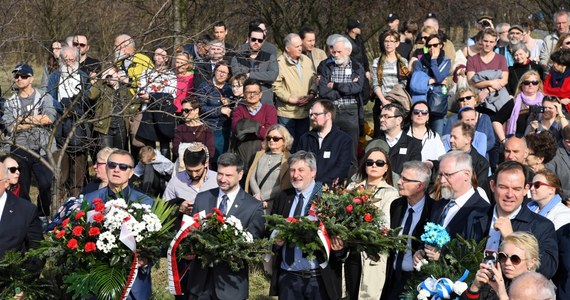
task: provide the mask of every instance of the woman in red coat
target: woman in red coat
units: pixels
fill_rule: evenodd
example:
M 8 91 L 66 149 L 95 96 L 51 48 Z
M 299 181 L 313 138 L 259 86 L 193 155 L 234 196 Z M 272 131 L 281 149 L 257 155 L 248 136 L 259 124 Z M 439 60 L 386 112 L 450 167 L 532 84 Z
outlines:
M 570 49 L 562 48 L 552 54 L 550 58 L 553 64 L 549 74 L 546 78 L 544 84 L 544 94 L 546 95 L 558 97 L 563 106 L 566 108 L 566 112 L 570 112 Z

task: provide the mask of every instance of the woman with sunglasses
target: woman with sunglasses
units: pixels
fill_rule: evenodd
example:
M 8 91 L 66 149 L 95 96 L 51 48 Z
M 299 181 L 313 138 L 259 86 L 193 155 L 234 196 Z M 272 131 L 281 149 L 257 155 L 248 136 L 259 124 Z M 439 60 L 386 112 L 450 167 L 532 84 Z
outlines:
M 425 46 L 426 40 L 430 35 L 437 34 L 437 30 L 433 27 L 429 26 L 423 26 L 420 31 L 418 35 L 409 61 L 408 67 L 411 71 L 413 68 L 413 66 L 417 60 L 421 59 L 424 54 L 428 52 L 428 50 Z
M 414 65 L 413 74 L 410 83 L 410 88 L 413 102 L 427 99 L 429 103 L 437 103 L 444 102 L 445 104 L 440 107 L 431 107 L 430 124 L 434 131 L 440 134 L 443 132 L 444 120 L 448 110 L 447 103 L 448 98 L 446 77 L 449 73 L 451 66 L 451 60 L 445 56 L 443 48 L 443 37 L 439 34 L 432 34 L 426 40 L 427 53 L 422 56 Z
M 561 34 L 560 34 L 558 42 L 557 42 L 552 51 L 552 53 L 556 52 L 560 49 L 563 48 L 570 49 L 570 33 L 563 33 Z
M 441 155 L 445 154 L 444 146 L 440 135 L 429 127 L 430 109 L 426 101 L 418 101 L 412 105 L 408 119 L 409 128 L 407 134 L 408 136 L 413 137 L 422 141 L 422 149 L 421 153 L 422 157 L 422 161 L 431 160 L 438 160 Z
M 562 192 L 561 183 L 557 175 L 553 172 L 547 169 L 536 172 L 532 181 L 530 191 L 532 200 L 527 205 L 530 210 L 547 218 L 553 223 L 556 230 L 557 230 L 564 225 L 570 223 L 570 208 L 563 204 L 561 196 L 560 196 Z
M 539 133 L 534 133 L 528 134 L 525 138 L 528 150 L 528 155 L 526 159 L 526 164 L 533 172 L 537 172 L 541 170 L 545 169 L 545 165 L 553 159 L 556 154 L 557 150 L 557 145 L 555 139 L 552 134 L 548 131 L 544 131 Z
M 117 148 L 104 147 L 97 152 L 96 159 L 93 163 L 93 167 L 95 174 L 95 179 L 90 181 L 86 184 L 81 192 L 82 195 L 85 195 L 107 186 L 108 182 L 107 172 L 106 167 L 106 163 L 108 158 L 113 151 L 118 150 Z
M 513 66 L 509 67 L 509 73 L 508 82 L 506 87 L 510 95 L 515 95 L 517 88 L 523 74 L 530 70 L 534 70 L 540 75 L 540 79 L 544 80 L 543 73 L 544 75 L 544 69 L 540 63 L 536 61 L 530 59 L 531 52 L 527 49 L 524 43 L 516 43 L 518 44 L 510 45 L 509 47 L 510 52 L 514 59 L 514 63 Z
M 173 146 L 174 158 L 178 157 L 179 151 L 179 145 L 182 143 L 190 143 L 199 142 L 207 147 L 209 155 L 209 161 L 212 162 L 215 151 L 214 140 L 214 132 L 212 128 L 204 123 L 200 118 L 201 109 L 201 105 L 195 96 L 191 96 L 182 101 L 182 115 L 184 119 L 184 124 L 178 125 L 176 128 L 174 133 Z
M 351 183 L 347 186 L 347 190 L 351 191 L 362 187 L 371 192 L 370 201 L 381 210 L 384 216 L 389 216 L 391 203 L 399 197 L 398 190 L 393 186 L 394 182 L 387 152 L 377 146 L 368 150 L 365 154 L 359 170 L 355 176 L 357 180 Z M 370 258 L 364 253 L 350 251 L 344 265 L 347 290 L 349 299 L 363 299 L 363 297 L 370 299 L 379 299 L 382 292 L 383 285 L 386 278 L 386 272 L 387 255 L 381 254 L 374 258 Z M 390 219 L 385 217 L 386 226 L 390 226 Z
M 562 106 L 558 98 L 550 96 L 546 96 L 543 98 L 542 105 L 544 110 L 542 114 L 539 114 L 538 119 L 535 119 L 530 122 L 525 131 L 525 135 L 533 132 L 536 133 L 544 131 L 550 131 L 556 139 L 558 145 L 562 140 L 562 129 L 568 125 L 569 123 L 565 116 L 563 112 Z
M 534 271 L 540 266 L 539 247 L 537 239 L 530 233 L 518 231 L 510 234 L 504 238 L 500 246 L 496 265 L 485 263 L 480 263 L 480 269 L 476 272 L 475 279 L 468 289 L 461 295 L 461 299 L 486 299 L 490 300 L 505 299 L 509 299 L 507 293 L 508 287 L 514 279 L 528 271 Z
M 551 54 L 550 58 L 552 62 L 552 67 L 544 83 L 544 94 L 558 97 L 566 110 L 567 114 L 570 110 L 570 49 L 562 48 Z
M 4 164 L 4 168 L 8 170 L 7 174 L 7 178 L 9 185 L 7 189 L 9 191 L 16 196 L 19 197 L 20 193 L 20 186 L 19 182 L 20 172 L 20 168 L 18 162 L 12 155 L 8 154 L 0 158 L 0 161 Z
M 523 74 L 517 86 L 515 94 L 515 98 L 510 100 L 492 117 L 493 127 L 497 136 L 498 140 L 504 143 L 507 137 L 514 136 L 520 137 L 524 136 L 526 128 L 530 121 L 536 117 L 536 113 L 532 112 L 530 108 L 542 105 L 544 95 L 542 91 L 543 85 L 540 75 L 537 71 L 531 70 Z M 506 131 L 505 128 L 505 122 L 506 124 Z

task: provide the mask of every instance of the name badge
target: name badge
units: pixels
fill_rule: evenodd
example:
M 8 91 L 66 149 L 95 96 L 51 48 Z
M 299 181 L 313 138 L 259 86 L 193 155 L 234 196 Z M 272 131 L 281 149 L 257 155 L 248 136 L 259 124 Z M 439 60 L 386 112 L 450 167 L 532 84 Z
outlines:
M 352 69 L 348 68 L 349 69 L 345 69 L 345 75 L 349 76 L 352 75 Z
M 399 154 L 404 155 L 408 154 L 407 153 L 407 148 L 400 148 L 399 150 Z
M 323 158 L 326 158 L 327 159 L 331 157 L 331 152 L 329 151 L 325 151 L 323 154 Z

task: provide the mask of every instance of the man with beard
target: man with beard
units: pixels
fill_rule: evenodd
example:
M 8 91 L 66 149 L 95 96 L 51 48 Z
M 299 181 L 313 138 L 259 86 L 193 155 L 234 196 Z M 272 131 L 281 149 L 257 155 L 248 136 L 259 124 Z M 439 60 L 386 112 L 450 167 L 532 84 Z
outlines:
M 74 48 L 75 46 L 80 52 L 80 69 L 87 74 L 90 78 L 94 78 L 97 74 L 101 72 L 101 64 L 99 60 L 91 57 L 87 55 L 90 48 L 87 37 L 84 35 L 80 34 L 74 36 L 72 44 Z
M 553 19 L 556 30 L 551 34 L 547 35 L 544 39 L 544 46 L 540 53 L 540 61 L 543 66 L 549 65 L 550 56 L 555 46 L 558 42 L 562 34 L 570 32 L 570 13 L 564 9 L 561 9 L 554 14 Z
M 63 155 L 58 196 L 65 197 L 65 191 L 69 190 L 69 196 L 77 196 L 83 188 L 85 178 L 87 174 L 87 158 L 89 147 L 92 142 L 85 114 L 91 110 L 85 94 L 89 87 L 87 74 L 80 70 L 80 53 L 77 48 L 65 46 L 61 51 L 59 70 L 52 73 L 48 81 L 48 91 L 54 100 L 54 104 L 60 120 L 56 133 L 57 144 L 60 149 L 59 155 Z
M 154 65 L 151 59 L 147 56 L 141 53 L 136 53 L 136 47 L 134 39 L 128 35 L 122 34 L 115 38 L 114 43 L 114 54 L 117 68 L 119 69 L 120 77 L 123 83 L 129 84 L 131 88 L 131 94 L 135 96 L 141 75 L 147 70 L 154 68 Z
M 333 123 L 352 138 L 352 160 L 356 163 L 356 155 L 359 137 L 359 122 L 363 117 L 363 101 L 361 93 L 366 80 L 364 67 L 356 60 L 350 57 L 353 47 L 351 43 L 345 36 L 340 36 L 333 41 L 330 49 L 333 60 L 326 60 L 321 63 L 318 68 L 318 73 L 319 77 L 318 88 L 320 98 L 329 100 L 333 102 L 336 108 L 336 117 Z
M 351 137 L 335 125 L 333 123 L 336 113 L 336 107 L 331 101 L 325 100 L 317 100 L 312 106 L 309 112 L 309 116 L 311 120 L 312 130 L 301 136 L 297 150 L 303 150 L 311 152 L 315 155 L 317 162 L 317 169 L 316 180 L 331 186 L 333 182 L 343 183 L 344 180 L 349 177 L 349 171 L 352 162 L 350 158 L 354 157 Z
M 471 180 L 473 172 L 471 157 L 462 151 L 451 151 L 440 157 L 439 174 L 439 178 L 441 185 L 441 195 L 442 199 L 434 202 L 429 221 L 442 225 L 449 234 L 452 239 L 455 238 L 456 234 L 465 232 L 469 214 L 475 211 L 482 213 L 486 213 L 490 206 L 479 194 L 473 187 Z M 423 258 L 437 260 L 440 258 L 440 252 L 430 246 L 426 246 L 423 250 L 418 250 L 414 255 L 414 266 Z
M 512 54 L 511 47 L 516 44 L 521 43 L 524 37 L 525 33 L 523 27 L 520 25 L 512 25 L 508 30 L 508 44 L 501 47 L 496 47 L 494 52 L 501 54 L 506 58 L 508 66 L 511 67 L 513 66 L 515 62 Z

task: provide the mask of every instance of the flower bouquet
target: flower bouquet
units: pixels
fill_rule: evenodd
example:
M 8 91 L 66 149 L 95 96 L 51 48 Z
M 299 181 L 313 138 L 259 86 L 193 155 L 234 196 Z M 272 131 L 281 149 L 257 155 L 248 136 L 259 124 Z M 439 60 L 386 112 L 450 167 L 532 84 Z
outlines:
M 105 203 L 100 199 L 94 199 L 93 208 L 85 201 L 48 234 L 43 246 L 37 251 L 49 259 L 47 264 L 59 267 L 58 272 L 62 277 L 68 293 L 74 298 L 85 298 L 95 295 L 100 298 L 122 299 L 127 296 L 136 277 L 139 261 L 158 261 L 161 254 L 161 245 L 164 239 L 168 237 L 167 232 L 173 226 L 172 209 L 164 201 L 156 200 L 152 209 L 149 205 L 137 203 L 128 203 L 123 199 L 111 200 Z
M 339 236 L 344 242 L 346 246 L 351 247 L 360 252 L 365 252 L 369 256 L 373 258 L 378 257 L 378 253 L 385 253 L 394 249 L 405 249 L 407 236 L 398 236 L 399 229 L 390 230 L 385 224 L 384 216 L 378 207 L 374 205 L 374 199 L 371 198 L 371 192 L 361 187 L 351 192 L 341 187 L 335 187 L 331 189 L 323 188 L 323 192 L 322 196 L 316 198 L 313 203 L 318 216 L 323 222 L 327 230 L 331 236 Z
M 443 226 L 436 224 L 432 222 L 427 222 L 424 227 L 424 233 L 420 237 L 421 241 L 426 245 L 435 248 L 436 250 L 440 250 L 451 240 L 449 235 Z M 429 264 L 426 259 L 422 259 L 414 268 L 418 271 L 420 271 L 423 265 Z
M 248 264 L 253 264 L 261 262 L 265 254 L 269 254 L 270 242 L 266 239 L 254 239 L 251 233 L 244 229 L 239 219 L 233 216 L 225 216 L 218 208 L 213 208 L 213 213 L 206 215 L 194 214 L 191 229 L 178 246 L 178 252 L 180 256 L 195 254 L 199 259 L 203 268 L 211 264 L 228 264 L 233 271 L 237 271 L 243 268 Z

